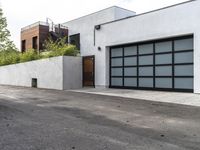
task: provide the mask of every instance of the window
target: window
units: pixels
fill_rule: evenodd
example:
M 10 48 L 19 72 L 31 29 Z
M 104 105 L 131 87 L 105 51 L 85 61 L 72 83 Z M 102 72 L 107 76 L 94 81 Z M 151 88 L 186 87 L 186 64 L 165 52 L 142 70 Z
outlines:
M 175 78 L 175 80 L 174 78 L 175 82 L 174 85 L 175 83 L 175 88 L 182 89 L 193 89 L 193 78 Z
M 122 68 L 112 68 L 112 70 L 111 71 L 113 72 L 111 72 L 112 76 L 122 76 Z
M 153 67 L 139 67 L 139 76 L 153 76 Z
M 124 59 L 124 65 L 127 66 L 132 66 L 137 65 L 137 57 L 127 57 L 125 58 Z
M 125 47 L 124 50 L 124 56 L 138 55 L 137 54 L 137 47 L 136 46 L 133 46 L 129 47 Z
M 149 56 L 140 56 L 139 59 L 139 65 L 153 65 L 153 55 Z
M 153 44 L 143 44 L 145 45 L 140 45 L 139 48 L 139 54 L 150 54 L 148 53 L 152 54 L 153 52 Z
M 124 78 L 124 86 L 129 87 L 137 87 L 137 78 Z
M 111 65 L 114 66 L 122 66 L 123 64 L 123 59 L 121 58 L 113 58 L 111 62 Z
M 116 48 L 112 50 L 111 54 L 112 52 L 111 56 L 112 54 L 112 57 L 119 57 L 123 55 L 122 52 L 123 54 L 122 49 L 123 48 Z
M 187 39 L 175 40 L 174 45 L 175 51 L 191 50 L 193 50 L 193 38 L 191 38 Z
M 156 88 L 172 88 L 172 78 L 156 78 L 155 80 L 155 84 Z
M 123 81 L 122 78 L 112 78 L 111 81 L 112 85 L 115 86 L 122 86 L 123 85 Z
M 175 72 L 175 76 L 193 76 L 193 65 L 175 65 L 175 70 L 174 68 Z
M 37 36 L 36 36 L 32 38 L 32 48 L 36 50 L 38 49 L 37 42 Z
M 153 88 L 153 78 L 139 78 L 139 87 L 144 87 L 149 88 L 147 87 Z
M 124 76 L 137 76 L 137 67 L 127 67 L 129 68 L 124 68 Z
M 158 76 L 172 76 L 172 66 L 156 66 L 155 69 L 155 75 Z
M 182 52 L 180 53 L 175 53 L 175 63 L 193 63 L 193 52 Z
M 158 53 L 155 57 L 155 63 L 158 64 L 171 64 L 172 62 L 172 54 L 162 54 L 158 55 Z
M 26 40 L 22 40 L 21 47 L 21 51 L 24 52 L 26 51 Z
M 158 53 L 167 52 L 171 52 L 172 50 L 172 41 L 168 41 L 166 42 L 160 42 L 155 44 L 155 52 Z
M 80 34 L 74 34 L 76 35 L 71 35 L 70 38 L 70 44 L 75 45 L 79 51 L 80 49 Z

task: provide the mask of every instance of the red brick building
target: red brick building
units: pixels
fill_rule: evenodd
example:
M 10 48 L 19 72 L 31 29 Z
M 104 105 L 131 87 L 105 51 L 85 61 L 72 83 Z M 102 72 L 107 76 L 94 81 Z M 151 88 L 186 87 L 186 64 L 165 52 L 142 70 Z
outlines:
M 47 23 L 43 22 L 38 22 L 28 26 L 21 29 L 21 52 L 25 52 L 28 49 L 34 49 L 40 51 L 42 51 L 44 48 L 43 43 L 44 45 L 45 40 L 46 40 L 50 37 L 54 40 L 55 40 L 61 37 L 68 37 L 68 29 L 65 27 L 60 25 L 49 27 L 51 26 Z

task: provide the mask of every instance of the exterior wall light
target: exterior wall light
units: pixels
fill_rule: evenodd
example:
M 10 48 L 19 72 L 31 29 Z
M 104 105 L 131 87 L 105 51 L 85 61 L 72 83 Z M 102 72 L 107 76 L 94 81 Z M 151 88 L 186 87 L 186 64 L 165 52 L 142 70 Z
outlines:
M 96 30 L 100 30 L 101 29 L 101 25 L 96 25 L 95 28 Z
M 98 51 L 101 51 L 101 47 L 98 47 Z

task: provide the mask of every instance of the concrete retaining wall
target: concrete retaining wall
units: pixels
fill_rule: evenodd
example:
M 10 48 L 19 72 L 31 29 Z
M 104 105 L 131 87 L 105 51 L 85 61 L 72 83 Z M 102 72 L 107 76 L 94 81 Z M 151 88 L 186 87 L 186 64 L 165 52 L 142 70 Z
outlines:
M 82 70 L 80 69 L 82 65 L 81 62 L 81 57 L 80 57 L 59 56 L 61 57 L 55 57 L 47 59 L 43 59 L 29 62 L 5 66 L 0 67 L 0 84 L 5 85 L 23 86 L 27 87 L 31 87 L 32 85 L 32 78 L 37 78 L 38 89 L 39 88 L 56 89 L 60 90 L 69 89 L 74 89 L 82 87 L 82 80 L 81 76 L 75 75 L 74 74 L 74 73 L 82 75 Z M 64 65 L 67 64 L 69 65 Z
M 64 78 L 63 87 L 65 89 L 73 89 L 82 88 L 82 61 L 81 57 L 67 57 L 65 56 L 63 60 L 63 80 Z

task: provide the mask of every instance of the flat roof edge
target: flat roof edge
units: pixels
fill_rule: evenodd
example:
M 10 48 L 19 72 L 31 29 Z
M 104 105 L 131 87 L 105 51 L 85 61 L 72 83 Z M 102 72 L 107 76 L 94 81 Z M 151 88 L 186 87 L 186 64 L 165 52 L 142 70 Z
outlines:
M 22 28 L 21 27 L 21 31 L 24 31 L 31 28 L 39 26 L 47 26 L 48 27 L 50 25 L 45 22 L 39 21 L 34 23 L 33 23 L 29 25 Z
M 168 6 L 157 9 L 150 11 L 145 12 L 140 14 L 138 14 L 124 18 L 112 21 L 100 24 L 100 25 L 104 25 L 116 22 L 128 19 L 140 16 L 151 13 L 166 9 L 174 7 L 185 4 L 190 3 L 198 0 L 190 0 L 188 1 L 183 2 Z
M 118 8 L 128 11 L 135 13 L 137 12 L 130 10 L 128 10 L 128 9 L 117 6 L 113 5 L 115 6 L 111 6 L 100 10 L 86 15 L 76 18 L 66 22 L 65 22 L 61 24 L 65 24 L 79 19 L 92 15 L 98 13 L 102 11 L 104 11 L 108 9 L 114 8 Z

